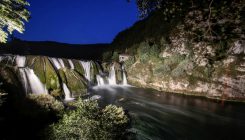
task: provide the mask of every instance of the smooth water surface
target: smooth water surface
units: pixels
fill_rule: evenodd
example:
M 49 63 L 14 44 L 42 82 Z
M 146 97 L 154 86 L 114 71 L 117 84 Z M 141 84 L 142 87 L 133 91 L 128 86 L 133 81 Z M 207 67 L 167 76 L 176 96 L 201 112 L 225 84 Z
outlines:
M 187 96 L 168 93 L 164 93 L 152 90 L 131 87 L 109 86 L 105 86 L 101 87 L 95 87 L 90 91 L 91 95 L 100 95 L 99 103 L 103 106 L 109 104 L 113 104 L 124 107 L 129 113 L 132 118 L 132 127 L 129 131 L 136 133 L 136 139 L 169 140 L 208 140 L 212 139 L 219 140 L 226 140 L 245 139 L 245 104 L 231 103 L 223 103 L 219 101 L 215 101 L 204 98 Z

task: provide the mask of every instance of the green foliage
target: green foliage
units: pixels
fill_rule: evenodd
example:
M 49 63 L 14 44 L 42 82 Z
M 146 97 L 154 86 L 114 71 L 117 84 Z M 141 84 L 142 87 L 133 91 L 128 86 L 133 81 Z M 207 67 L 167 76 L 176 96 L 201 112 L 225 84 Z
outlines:
M 107 51 L 102 54 L 102 59 L 103 61 L 107 61 L 111 59 L 112 55 L 113 55 L 111 51 Z
M 13 34 L 11 33 L 15 30 L 21 33 L 23 33 L 24 29 L 24 22 L 22 21 L 28 21 L 30 14 L 28 10 L 27 11 L 26 6 L 29 6 L 29 3 L 25 0 L 1 0 L 0 3 L 0 42 L 4 42 L 4 44 L 7 40 L 8 35 Z
M 161 51 L 160 47 L 156 44 L 151 45 L 145 42 L 144 42 L 140 44 L 138 50 L 138 54 L 141 62 L 147 62 L 152 59 L 157 58 L 159 58 L 160 51 Z
M 188 59 L 183 60 L 180 64 L 179 62 L 179 65 L 172 71 L 171 75 L 174 77 L 181 77 L 186 76 L 186 72 L 189 70 L 192 70 L 194 66 L 193 67 L 193 62 L 192 62 Z
M 185 56 L 183 55 L 177 54 L 175 54 L 171 56 L 165 59 L 164 58 L 164 63 L 165 65 L 169 65 L 171 69 L 173 69 L 180 63 L 184 60 L 185 60 Z
M 163 19 L 168 22 L 177 18 L 183 23 L 185 33 L 189 36 L 191 40 L 199 42 L 199 41 L 218 42 L 224 40 L 235 38 L 244 39 L 244 12 L 245 4 L 244 0 L 225 0 L 221 1 L 215 0 L 207 0 L 203 1 L 197 0 L 187 0 L 189 1 L 181 0 L 137 0 L 138 8 L 140 12 L 140 16 L 145 17 L 149 15 L 154 11 L 158 10 L 161 11 Z
M 57 140 L 70 139 L 80 139 L 91 140 L 89 139 L 99 140 L 103 139 L 103 140 L 120 138 L 122 139 L 126 129 L 128 122 L 129 121 L 122 108 L 111 105 L 107 106 L 101 110 L 98 105 L 97 101 L 92 101 L 90 100 L 86 101 L 82 100 L 78 100 L 77 102 L 72 104 L 76 107 L 76 109 L 64 114 L 63 118 L 57 123 L 52 125 L 48 128 L 46 132 L 47 135 L 47 139 Z
M 114 51 L 111 59 L 115 61 L 119 61 L 119 53 L 115 51 Z
M 153 74 L 156 75 L 168 75 L 171 71 L 171 70 L 170 66 L 165 64 L 160 64 L 162 65 L 158 65 L 157 64 L 156 69 L 153 70 Z
M 60 112 L 64 110 L 64 107 L 62 103 L 57 100 L 53 97 L 47 94 L 41 94 L 39 95 L 35 94 L 31 94 L 27 96 L 28 99 L 35 102 L 36 104 L 37 105 L 44 109 L 44 110 L 49 111 Z
M 135 57 L 131 56 L 131 58 L 130 56 L 128 60 L 124 62 L 125 66 L 128 67 L 134 64 L 135 62 Z

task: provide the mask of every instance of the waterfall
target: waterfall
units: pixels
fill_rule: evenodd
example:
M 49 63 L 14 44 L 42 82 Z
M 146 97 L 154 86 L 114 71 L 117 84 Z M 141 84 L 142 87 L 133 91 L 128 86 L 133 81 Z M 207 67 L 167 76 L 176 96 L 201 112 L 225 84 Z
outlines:
M 104 80 L 100 75 L 96 75 L 97 82 L 98 84 L 96 85 L 101 86 L 105 85 Z
M 109 77 L 108 80 L 110 85 L 116 85 L 116 83 L 117 85 L 116 80 L 115 68 L 114 63 L 111 68 L 109 73 Z
M 58 62 L 60 63 L 61 68 L 65 68 L 65 65 L 62 59 L 60 58 L 58 58 Z
M 85 78 L 89 81 L 91 81 L 90 68 L 91 70 L 91 62 L 87 61 L 89 62 L 80 61 L 81 64 L 84 70 L 85 74 Z
M 25 65 L 26 57 L 25 56 L 21 56 L 17 55 L 15 61 L 17 66 L 20 67 L 24 67 Z
M 51 60 L 56 69 L 58 70 L 62 67 L 61 66 L 57 59 L 55 58 L 51 58 Z
M 75 68 L 73 63 L 72 60 L 69 59 L 68 61 L 70 66 L 73 71 L 74 69 Z
M 32 69 L 28 68 L 24 68 L 25 73 L 27 78 L 29 82 L 28 83 L 30 84 L 31 92 L 35 94 L 48 94 L 48 93 L 45 86 L 43 84 L 36 75 Z M 27 80 L 26 81 L 27 83 Z
M 65 94 L 65 100 L 68 101 L 75 99 L 71 97 L 71 93 L 66 84 L 64 82 L 63 84 L 62 87 L 63 85 L 63 90 Z
M 25 90 L 26 95 L 28 92 L 28 84 L 27 77 L 25 72 L 25 68 L 19 68 L 19 70 L 21 78 L 22 83 Z
M 121 84 L 125 85 L 129 85 L 127 83 L 127 79 L 125 71 L 125 67 L 123 66 L 122 65 L 123 77 L 123 83 Z

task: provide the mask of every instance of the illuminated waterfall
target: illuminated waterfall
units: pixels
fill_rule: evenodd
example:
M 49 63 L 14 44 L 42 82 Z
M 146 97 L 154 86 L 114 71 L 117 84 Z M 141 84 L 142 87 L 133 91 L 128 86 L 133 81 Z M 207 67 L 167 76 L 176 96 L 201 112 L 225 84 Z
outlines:
M 21 56 L 17 55 L 15 59 L 16 65 L 19 67 L 25 67 L 26 57 L 25 56 Z
M 75 68 L 73 63 L 72 60 L 69 59 L 68 61 L 71 69 L 74 70 L 74 68 Z
M 52 58 L 50 59 L 56 69 L 58 70 L 62 67 L 59 62 L 56 58 Z
M 91 75 L 90 71 L 91 67 L 91 62 L 90 61 L 86 62 L 84 61 L 80 61 L 81 64 L 84 70 L 85 74 L 85 78 L 89 81 L 91 81 L 91 76 L 90 73 Z
M 65 68 L 65 65 L 62 59 L 60 58 L 58 58 L 58 62 L 60 63 L 61 68 Z
M 68 101 L 75 99 L 71 97 L 71 93 L 66 84 L 64 82 L 63 84 L 62 87 L 63 85 L 63 90 L 65 94 L 65 100 Z
M 27 79 L 25 82 L 29 81 L 28 82 L 31 90 L 31 93 L 38 94 L 48 94 L 48 90 L 47 92 L 46 88 L 36 75 L 32 69 L 28 68 L 25 68 L 23 69 L 26 75 Z M 26 86 L 26 83 L 25 84 Z
M 116 85 L 117 84 L 116 81 L 116 77 L 115 68 L 114 64 L 113 64 L 110 70 L 109 74 L 108 81 L 110 85 Z
M 97 83 L 98 86 L 102 86 L 105 85 L 104 79 L 99 75 L 96 75 Z
M 26 74 L 24 68 L 19 68 L 19 70 L 21 78 L 22 84 L 25 90 L 26 95 L 28 92 L 28 83 Z
M 129 85 L 127 83 L 127 79 L 126 75 L 125 68 L 126 67 L 122 66 L 123 76 L 123 80 L 122 84 L 125 85 Z

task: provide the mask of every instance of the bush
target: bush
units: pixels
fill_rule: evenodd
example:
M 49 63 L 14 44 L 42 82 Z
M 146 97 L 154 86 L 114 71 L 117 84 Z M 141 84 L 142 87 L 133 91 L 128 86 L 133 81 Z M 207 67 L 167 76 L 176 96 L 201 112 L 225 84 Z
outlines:
M 179 64 L 172 72 L 171 75 L 174 77 L 178 77 L 185 76 L 187 71 L 190 70 L 194 69 L 193 68 L 193 63 L 188 59 L 186 59 L 181 62 Z
M 151 45 L 151 46 L 145 42 L 144 42 L 142 43 L 141 43 L 138 49 L 138 54 L 141 62 L 146 62 L 154 58 L 159 58 L 159 55 L 161 51 L 160 46 L 156 44 Z
M 113 52 L 112 58 L 111 59 L 115 61 L 119 61 L 119 53 L 117 52 Z
M 177 54 L 175 54 L 170 57 L 165 59 L 164 62 L 165 65 L 169 65 L 171 68 L 172 69 L 175 67 L 185 59 L 185 56 L 183 55 Z
M 166 75 L 170 73 L 171 69 L 168 65 L 162 64 L 163 65 L 158 65 L 157 67 L 153 72 L 153 74 L 158 75 Z
M 57 123 L 52 125 L 45 131 L 46 133 L 47 139 L 57 140 L 68 139 L 96 139 L 100 140 L 107 139 L 114 139 L 119 138 L 123 139 L 129 121 L 122 108 L 111 105 L 107 106 L 101 110 L 98 105 L 97 101 L 92 101 L 90 100 L 86 101 L 80 100 L 73 104 L 77 108 L 69 112 L 65 113 L 62 119 Z
M 51 110 L 56 112 L 60 112 L 64 110 L 64 108 L 63 103 L 57 100 L 53 97 L 47 94 L 39 94 L 41 95 L 35 94 L 30 94 L 32 95 L 28 95 L 27 98 L 30 100 L 35 102 L 36 104 L 37 105 L 41 107 L 42 108 L 47 111 L 51 111 Z
M 128 57 L 130 58 L 126 61 L 125 62 L 125 66 L 128 67 L 134 64 L 135 62 L 135 57 L 131 56 L 133 57 Z

